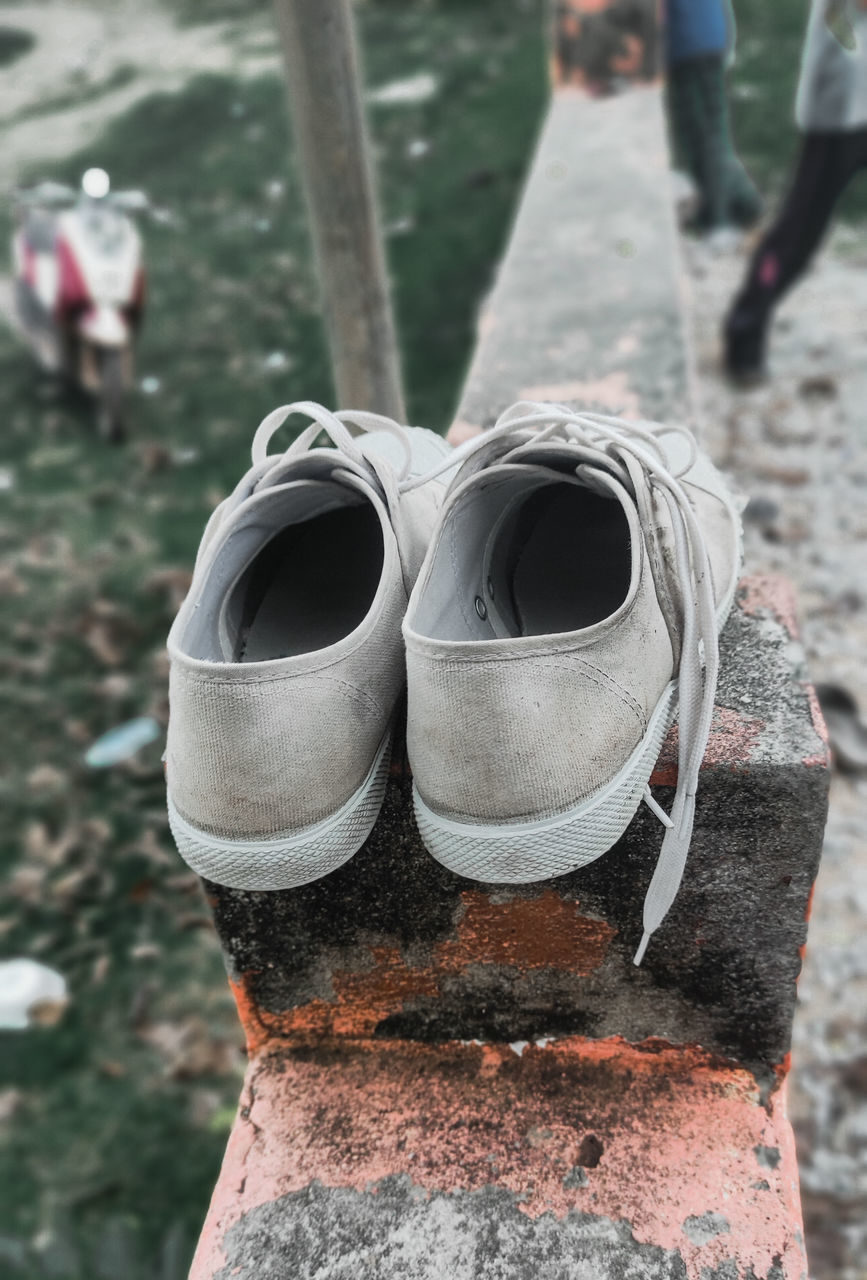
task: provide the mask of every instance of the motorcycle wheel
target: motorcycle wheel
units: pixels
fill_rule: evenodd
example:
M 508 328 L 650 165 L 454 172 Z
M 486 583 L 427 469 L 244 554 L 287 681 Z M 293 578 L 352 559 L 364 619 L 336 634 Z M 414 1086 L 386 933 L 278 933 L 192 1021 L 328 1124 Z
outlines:
M 124 414 L 124 351 L 111 349 L 101 353 L 99 364 L 99 431 L 101 436 L 110 443 L 122 443 L 126 438 L 126 424 Z

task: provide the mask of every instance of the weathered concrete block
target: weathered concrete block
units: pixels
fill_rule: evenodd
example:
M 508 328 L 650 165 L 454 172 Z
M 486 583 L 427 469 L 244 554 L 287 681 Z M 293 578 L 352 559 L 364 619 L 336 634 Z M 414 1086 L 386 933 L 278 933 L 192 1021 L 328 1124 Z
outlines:
M 568 1280 L 596 1277 L 787 1280 L 806 1278 L 795 1153 L 784 1102 L 788 1047 L 810 895 L 819 855 L 828 780 L 822 728 L 801 669 L 790 594 L 782 581 L 745 579 L 726 630 L 715 728 L 702 771 L 694 845 L 683 889 L 639 970 L 631 962 L 661 831 L 650 813 L 640 813 L 616 847 L 591 867 L 546 883 L 508 888 L 462 882 L 427 856 L 412 822 L 408 775 L 396 764 L 381 819 L 364 850 L 331 877 L 296 890 L 265 895 L 209 887 L 252 1059 L 240 1109 L 192 1273 L 195 1280 L 211 1277 L 406 1280 L 519 1280 L 541 1274 Z M 676 784 L 676 730 L 666 743 L 652 782 L 661 791 Z
M 631 962 L 641 931 L 642 904 L 664 832 L 655 816 L 641 810 L 617 846 L 593 865 L 554 880 L 521 886 L 480 885 L 460 878 L 433 861 L 420 841 L 412 815 L 411 781 L 398 755 L 383 812 L 367 845 L 346 865 L 323 880 L 283 893 L 252 893 L 210 886 L 216 921 L 253 1049 L 280 1041 L 316 1043 L 322 1039 L 510 1042 L 555 1036 L 618 1037 L 637 1045 L 654 1036 L 676 1044 L 697 1045 L 746 1066 L 764 1087 L 772 1086 L 788 1052 L 808 900 L 819 861 L 827 785 L 825 750 L 805 687 L 786 584 L 745 579 L 724 636 L 716 722 L 702 771 L 692 852 L 681 892 L 640 969 Z M 676 727 L 651 781 L 665 802 L 676 781 Z
M 592 1043 L 568 1038 L 545 1046 L 380 1044 L 371 1042 L 324 1051 L 290 1047 L 252 1063 L 239 1114 L 192 1273 L 194 1277 L 369 1280 L 601 1280 L 783 1280 L 806 1276 L 798 1211 L 797 1170 L 782 1090 L 762 1104 L 752 1076 L 696 1049 L 686 1053 L 655 1040 L 635 1049 L 615 1040 Z

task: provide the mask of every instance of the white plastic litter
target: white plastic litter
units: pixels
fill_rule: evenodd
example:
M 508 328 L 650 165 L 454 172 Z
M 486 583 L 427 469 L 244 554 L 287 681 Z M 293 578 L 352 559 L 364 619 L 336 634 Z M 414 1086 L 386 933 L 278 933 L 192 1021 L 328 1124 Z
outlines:
M 43 1004 L 59 1005 L 67 1001 L 67 989 L 65 980 L 59 973 L 29 958 L 16 958 L 0 962 L 0 1029 L 26 1029 L 31 1023 L 31 1011 Z
M 173 463 L 177 465 L 187 465 L 197 461 L 200 456 L 200 450 L 194 447 L 182 447 L 173 450 L 171 455 Z
M 91 768 L 105 768 L 129 759 L 145 746 L 158 739 L 162 731 L 157 721 L 151 717 L 139 717 L 110 730 L 95 741 L 88 749 L 85 755 L 85 761 Z
M 429 100 L 438 92 L 439 84 L 436 76 L 428 72 L 422 72 L 410 77 L 389 82 L 368 93 L 368 101 L 378 105 L 412 105 Z

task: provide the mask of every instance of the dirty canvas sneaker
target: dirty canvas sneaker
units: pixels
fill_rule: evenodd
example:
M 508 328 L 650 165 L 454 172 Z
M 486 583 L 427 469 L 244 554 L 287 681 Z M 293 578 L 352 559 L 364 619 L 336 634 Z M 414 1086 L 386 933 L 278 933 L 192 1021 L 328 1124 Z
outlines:
M 687 430 L 624 422 L 553 405 L 523 403 L 506 412 L 495 427 L 454 452 L 456 471 L 404 621 L 408 674 L 408 742 L 418 826 L 431 854 L 456 873 L 486 882 L 529 882 L 570 872 L 600 856 L 618 840 L 643 797 L 668 829 L 645 905 L 644 932 L 636 964 L 676 895 L 689 846 L 699 769 L 710 730 L 718 663 L 717 634 L 732 604 L 740 563 L 740 507 Z M 670 818 L 653 800 L 647 783 L 679 701 L 679 782 Z
M 203 536 L 191 588 L 169 635 L 171 709 L 166 757 L 169 821 L 181 855 L 199 875 L 231 887 L 254 890 L 287 888 L 315 880 L 342 864 L 360 848 L 375 822 L 385 790 L 394 710 L 405 681 L 400 623 L 434 523 L 445 483 L 436 479 L 402 496 L 403 483 L 442 461 L 451 448 L 437 436 L 366 413 L 332 413 L 310 402 L 278 409 L 261 424 L 253 443 L 253 467 L 211 517 Z M 270 438 L 291 413 L 313 421 L 283 454 L 267 454 Z M 334 447 L 313 447 L 324 432 Z

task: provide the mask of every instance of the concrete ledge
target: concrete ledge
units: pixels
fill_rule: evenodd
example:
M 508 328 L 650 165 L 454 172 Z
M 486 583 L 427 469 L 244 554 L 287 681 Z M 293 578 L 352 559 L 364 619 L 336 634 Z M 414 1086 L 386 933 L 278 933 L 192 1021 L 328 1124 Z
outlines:
M 668 159 L 661 95 L 658 86 L 647 86 L 597 101 L 574 89 L 556 92 L 537 149 L 506 254 L 480 321 L 478 343 L 457 415 L 459 421 L 485 428 L 513 401 L 524 398 L 569 402 L 631 417 L 686 421 L 692 417 L 689 355 L 683 327 L 678 258 L 669 187 Z
M 736 1277 L 807 1277 L 798 1208 L 797 1170 L 783 1091 L 763 1104 L 750 1073 L 731 1069 L 700 1050 L 683 1051 L 652 1040 L 633 1048 L 615 1040 L 591 1042 L 568 1038 L 543 1045 L 424 1045 L 363 1043 L 324 1054 L 289 1048 L 252 1062 L 224 1168 L 193 1268 L 192 1280 L 302 1276 L 306 1279 L 409 1277 L 413 1280 L 564 1279 L 732 1280 Z

